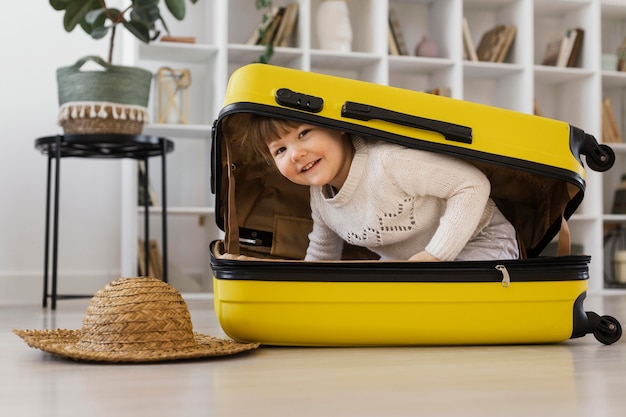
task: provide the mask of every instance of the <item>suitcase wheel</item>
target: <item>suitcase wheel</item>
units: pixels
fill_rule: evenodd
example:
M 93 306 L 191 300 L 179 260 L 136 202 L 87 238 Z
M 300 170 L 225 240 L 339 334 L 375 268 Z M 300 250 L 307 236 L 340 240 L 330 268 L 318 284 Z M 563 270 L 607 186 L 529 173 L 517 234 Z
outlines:
M 615 154 L 612 148 L 604 144 L 600 144 L 591 152 L 586 153 L 586 161 L 588 166 L 593 170 L 599 172 L 604 172 L 610 169 L 613 165 L 615 161 Z
M 604 316 L 600 316 L 592 312 L 587 312 L 589 323 L 589 332 L 592 332 L 595 338 L 600 342 L 606 345 L 612 344 L 616 342 L 621 338 L 622 332 L 621 325 L 618 320 L 611 316 L 606 315 Z

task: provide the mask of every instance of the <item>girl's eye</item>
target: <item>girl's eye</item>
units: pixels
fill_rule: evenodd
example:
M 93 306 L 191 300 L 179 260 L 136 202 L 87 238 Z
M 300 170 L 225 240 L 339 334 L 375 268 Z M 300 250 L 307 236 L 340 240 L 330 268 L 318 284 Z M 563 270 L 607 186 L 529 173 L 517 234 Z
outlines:
M 275 156 L 277 156 L 283 153 L 284 151 L 285 153 L 286 148 L 284 147 L 280 147 L 275 150 Z
M 298 138 L 300 139 L 304 137 L 309 132 L 310 132 L 311 129 L 305 129 L 300 132 L 299 131 Z

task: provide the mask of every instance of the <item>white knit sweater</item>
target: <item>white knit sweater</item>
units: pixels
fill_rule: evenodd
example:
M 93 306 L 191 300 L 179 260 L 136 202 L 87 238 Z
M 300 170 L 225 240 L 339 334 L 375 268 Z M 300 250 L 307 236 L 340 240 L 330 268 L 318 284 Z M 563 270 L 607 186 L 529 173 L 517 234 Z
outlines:
M 314 225 L 309 237 L 310 242 L 305 260 L 336 260 L 341 258 L 343 240 L 351 244 L 368 248 L 388 260 L 405 260 L 417 253 L 424 250 L 444 261 L 454 260 L 470 239 L 476 236 L 489 223 L 496 208 L 490 197 L 490 183 L 483 173 L 468 163 L 446 155 L 407 148 L 402 146 L 357 137 L 353 140 L 355 153 L 347 179 L 340 191 L 333 198 L 327 198 L 320 186 L 311 186 L 311 206 Z

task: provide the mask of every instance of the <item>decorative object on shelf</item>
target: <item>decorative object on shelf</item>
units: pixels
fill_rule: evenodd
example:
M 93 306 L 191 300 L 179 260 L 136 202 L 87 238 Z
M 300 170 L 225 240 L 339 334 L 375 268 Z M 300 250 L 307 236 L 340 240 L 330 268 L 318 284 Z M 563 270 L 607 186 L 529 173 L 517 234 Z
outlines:
M 604 53 L 601 58 L 602 60 L 602 65 L 601 63 L 602 70 L 609 71 L 616 71 L 618 68 L 618 58 L 616 54 L 610 53 Z
M 604 282 L 607 287 L 623 287 L 626 282 L 626 230 L 620 224 L 609 226 L 603 237 L 604 242 L 603 246 L 604 258 Z
M 346 0 L 323 0 L 319 6 L 317 13 L 317 35 L 320 48 L 326 50 L 342 52 L 350 52 L 352 49 L 352 38 L 353 36 L 348 7 Z
M 626 214 L 626 174 L 622 174 L 620 183 L 617 186 L 615 190 L 614 195 L 612 210 L 612 214 Z
M 614 252 L 614 279 L 616 283 L 621 284 L 626 284 L 626 250 L 620 250 Z
M 390 8 L 388 16 L 388 27 L 389 49 L 391 55 L 409 55 L 401 28 L 394 9 Z
M 157 114 L 157 123 L 169 123 L 188 124 L 188 90 L 191 83 L 190 69 L 173 69 L 169 67 L 160 67 L 156 74 L 157 102 L 156 106 Z
M 623 142 L 620 130 L 617 124 L 612 106 L 611 100 L 606 96 L 602 101 L 602 143 L 619 143 Z
M 548 43 L 542 61 L 542 65 L 562 67 L 574 67 L 578 61 L 584 37 L 584 30 L 580 28 L 574 28 L 561 31 L 555 34 Z
M 500 24 L 484 33 L 476 51 L 477 56 L 479 61 L 500 63 L 504 61 L 513 43 L 516 33 L 516 26 Z
M 64 29 L 71 33 L 78 25 L 94 39 L 100 39 L 110 34 L 108 61 L 98 57 L 88 56 L 80 59 L 72 66 L 57 69 L 59 109 L 59 123 L 63 128 L 65 133 L 101 133 L 134 134 L 141 133 L 144 124 L 148 119 L 147 106 L 150 94 L 151 72 L 138 68 L 112 65 L 113 50 L 116 31 L 118 27 L 125 27 L 133 36 L 146 43 L 156 40 L 160 33 L 156 25 L 159 21 L 167 32 L 158 1 L 147 2 L 135 0 L 123 10 L 107 6 L 105 0 L 49 0 L 49 4 L 56 10 L 64 12 Z M 165 3 L 170 13 L 178 20 L 182 20 L 185 15 L 186 0 L 167 0 Z M 103 67 L 105 71 L 82 71 L 81 67 L 90 60 Z M 189 0 L 193 5 L 199 0 Z
M 473 61 L 478 61 L 478 57 L 476 51 L 467 19 L 463 16 L 463 34 L 464 54 L 464 58 Z
M 160 39 L 161 43 L 162 42 L 187 43 L 192 44 L 196 43 L 196 37 L 192 36 L 178 36 L 163 35 Z
M 429 57 L 434 58 L 438 56 L 438 48 L 437 44 L 433 41 L 426 35 L 424 35 L 421 40 L 416 46 L 415 51 L 415 55 L 421 57 Z

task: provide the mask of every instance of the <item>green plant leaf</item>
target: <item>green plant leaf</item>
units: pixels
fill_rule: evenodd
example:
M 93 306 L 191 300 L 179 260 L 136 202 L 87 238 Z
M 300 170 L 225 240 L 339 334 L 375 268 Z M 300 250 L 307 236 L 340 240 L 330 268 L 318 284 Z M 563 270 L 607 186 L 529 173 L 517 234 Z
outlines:
M 105 20 L 106 18 L 105 9 L 95 9 L 97 10 L 92 10 L 86 13 L 84 18 L 85 22 L 89 24 L 90 25 L 94 25 L 99 18 L 103 16 Z
M 56 10 L 65 10 L 70 2 L 72 1 L 70 0 L 49 0 L 50 5 Z
M 259 10 L 263 8 L 271 8 L 272 4 L 272 0 L 255 0 L 255 4 L 257 9 Z
M 136 5 L 132 10 L 130 16 L 132 21 L 136 21 L 144 23 L 148 28 L 153 28 L 155 22 L 161 17 L 158 5 L 153 2 L 148 3 L 150 4 L 140 5 Z
M 67 32 L 71 32 L 80 22 L 84 20 L 85 16 L 89 11 L 97 9 L 101 7 L 98 0 L 75 0 L 72 2 L 67 4 L 66 11 L 64 17 L 64 27 Z
M 91 36 L 94 39 L 101 39 L 105 37 L 108 33 L 109 29 L 109 27 L 102 25 L 104 26 L 97 27 L 92 29 Z
M 122 23 L 124 27 L 136 37 L 140 40 L 148 44 L 150 40 L 150 32 L 148 27 L 144 24 L 140 22 L 136 21 L 123 21 Z
M 170 12 L 175 18 L 179 20 L 183 20 L 186 12 L 185 7 L 185 0 L 165 0 L 165 4 Z
M 99 10 L 91 11 L 86 14 L 85 19 L 80 22 L 81 26 L 86 33 L 90 34 L 93 39 L 101 39 L 109 31 L 104 27 L 106 22 L 107 16 L 102 9 Z M 100 35 L 102 34 L 98 33 L 104 29 L 104 35 Z

